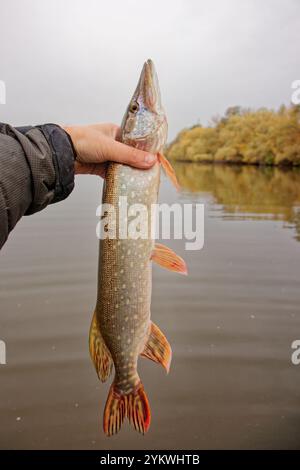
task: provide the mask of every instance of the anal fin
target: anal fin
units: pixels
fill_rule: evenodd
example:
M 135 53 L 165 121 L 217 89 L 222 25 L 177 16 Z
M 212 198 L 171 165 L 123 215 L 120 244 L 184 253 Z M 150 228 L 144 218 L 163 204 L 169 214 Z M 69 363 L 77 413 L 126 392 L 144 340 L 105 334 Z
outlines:
M 151 259 L 152 261 L 169 270 L 177 272 L 183 274 L 187 275 L 187 269 L 185 261 L 178 255 L 174 251 L 162 244 L 156 243 L 153 251 L 151 255 Z
M 96 312 L 94 312 L 89 335 L 89 344 L 90 354 L 94 364 L 97 373 L 99 378 L 102 382 L 105 382 L 109 376 L 112 370 L 113 362 L 109 351 L 102 337 L 98 324 L 97 319 Z
M 172 350 L 170 345 L 168 341 L 157 325 L 151 322 L 151 327 L 149 336 L 147 342 L 143 351 L 141 355 L 148 358 L 157 363 L 160 363 L 165 369 L 168 374 L 170 366 L 172 357 Z

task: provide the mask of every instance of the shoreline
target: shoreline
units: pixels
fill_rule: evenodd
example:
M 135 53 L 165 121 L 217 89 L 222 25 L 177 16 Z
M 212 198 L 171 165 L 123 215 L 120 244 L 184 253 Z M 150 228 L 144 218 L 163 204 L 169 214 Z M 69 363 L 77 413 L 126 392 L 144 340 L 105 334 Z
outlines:
M 284 168 L 289 169 L 296 168 L 300 169 L 300 163 L 296 163 L 288 162 L 276 164 L 272 163 L 270 164 L 266 163 L 254 162 L 250 162 L 236 161 L 230 160 L 226 161 L 214 160 L 216 161 L 206 160 L 196 161 L 188 159 L 167 159 L 173 163 L 189 163 L 211 165 L 219 165 L 242 166 L 249 166 L 275 168 Z

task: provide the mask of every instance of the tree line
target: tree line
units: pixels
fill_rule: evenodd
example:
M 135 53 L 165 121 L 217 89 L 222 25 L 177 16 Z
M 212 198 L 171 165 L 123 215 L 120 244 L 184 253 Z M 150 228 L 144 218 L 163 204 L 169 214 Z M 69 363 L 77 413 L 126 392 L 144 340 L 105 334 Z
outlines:
M 229 108 L 223 117 L 214 118 L 210 126 L 204 127 L 199 124 L 180 132 L 174 141 L 170 144 L 166 150 L 168 158 L 179 161 L 204 162 L 220 162 L 265 165 L 287 165 L 300 166 L 300 105 L 287 106 L 283 105 L 277 111 L 264 108 L 256 110 L 247 109 L 237 106 Z

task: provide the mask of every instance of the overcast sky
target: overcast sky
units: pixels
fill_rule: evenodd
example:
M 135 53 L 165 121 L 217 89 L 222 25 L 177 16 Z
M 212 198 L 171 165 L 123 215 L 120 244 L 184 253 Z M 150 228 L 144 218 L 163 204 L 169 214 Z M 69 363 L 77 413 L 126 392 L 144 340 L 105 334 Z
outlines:
M 150 57 L 154 60 L 159 76 L 164 104 L 168 114 L 171 139 L 182 128 L 198 122 L 207 123 L 213 115 L 221 114 L 231 105 L 276 107 L 290 101 L 292 80 L 300 79 L 300 0 L 74 0 L 0 0 L 0 80 L 5 80 L 7 91 L 7 105 L 0 105 L 0 121 L 9 122 L 15 125 L 46 122 L 81 123 L 108 121 L 121 122 L 122 115 L 134 89 L 144 60 Z

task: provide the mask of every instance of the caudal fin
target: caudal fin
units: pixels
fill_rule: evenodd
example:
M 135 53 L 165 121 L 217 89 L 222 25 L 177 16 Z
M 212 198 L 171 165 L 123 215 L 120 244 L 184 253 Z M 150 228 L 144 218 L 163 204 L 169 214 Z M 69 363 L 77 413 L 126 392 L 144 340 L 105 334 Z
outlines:
M 126 416 L 137 431 L 143 434 L 147 431 L 150 425 L 151 417 L 150 409 L 147 397 L 141 382 L 139 383 L 130 394 L 125 394 L 120 391 L 114 383 L 111 386 L 105 407 L 103 423 L 103 429 L 107 436 L 111 436 L 119 431 Z

